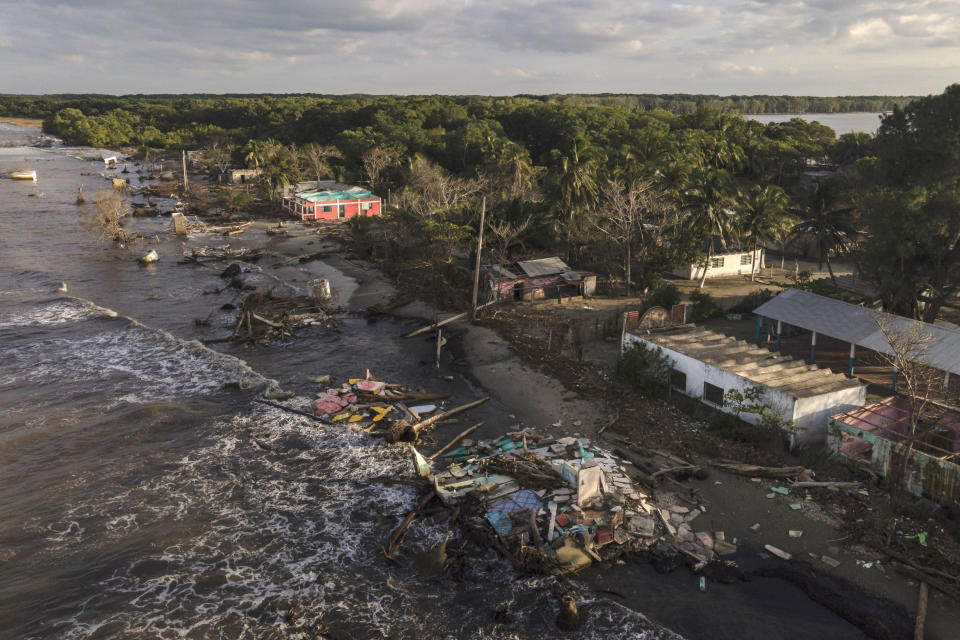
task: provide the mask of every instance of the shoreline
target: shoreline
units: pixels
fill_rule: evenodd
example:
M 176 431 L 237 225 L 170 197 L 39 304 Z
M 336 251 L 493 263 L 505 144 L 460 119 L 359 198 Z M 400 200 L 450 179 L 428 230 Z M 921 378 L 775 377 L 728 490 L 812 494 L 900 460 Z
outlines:
M 8 124 L 25 127 L 42 127 L 43 120 L 41 119 L 7 116 L 0 116 L 0 123 Z

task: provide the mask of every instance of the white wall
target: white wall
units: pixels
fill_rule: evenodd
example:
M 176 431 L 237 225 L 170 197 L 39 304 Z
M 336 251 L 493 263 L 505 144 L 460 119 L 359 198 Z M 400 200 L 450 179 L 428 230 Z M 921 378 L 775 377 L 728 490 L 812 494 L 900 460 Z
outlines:
M 721 388 L 725 393 L 733 388 L 743 392 L 758 384 L 748 379 L 670 349 L 661 347 L 666 356 L 675 362 L 673 368 L 686 374 L 686 395 L 697 398 L 707 404 L 730 414 L 735 413 L 728 407 L 720 407 L 704 399 L 704 383 L 706 382 Z M 767 387 L 762 400 L 779 413 L 786 420 L 792 419 L 795 411 L 795 398 L 781 391 Z M 623 349 L 628 348 L 632 342 L 641 342 L 652 348 L 660 347 L 656 343 L 645 340 L 636 334 L 625 333 Z M 756 424 L 760 421 L 759 415 L 742 413 L 740 418 L 749 423 Z
M 713 258 L 724 258 L 724 265 L 718 268 L 710 267 L 707 271 L 707 278 L 751 274 L 751 264 L 741 265 L 741 256 L 751 254 L 750 250 L 741 252 L 724 254 Z M 694 280 L 701 279 L 703 272 L 703 264 L 692 264 L 682 266 L 673 271 L 673 274 L 686 279 Z M 757 272 L 764 267 L 764 249 L 758 248 L 754 254 L 754 258 L 757 262 L 756 270 Z
M 829 393 L 797 399 L 793 421 L 797 427 L 796 441 L 803 443 L 822 443 L 826 441 L 827 435 L 827 423 L 830 416 L 855 408 L 861 407 L 866 404 L 866 387 L 862 385 L 852 388 L 842 389 Z
M 864 405 L 866 398 L 866 387 L 862 386 L 845 389 L 810 397 L 798 398 L 780 390 L 766 387 L 762 400 L 778 413 L 785 421 L 792 420 L 798 429 L 793 441 L 797 443 L 810 444 L 824 443 L 826 436 L 826 427 L 829 416 Z M 705 382 L 721 388 L 725 392 L 736 389 L 742 392 L 759 384 L 748 379 L 670 349 L 661 347 L 666 356 L 674 361 L 673 368 L 686 374 L 686 395 L 697 398 L 706 404 L 731 414 L 735 413 L 728 407 L 719 407 L 704 399 L 703 392 Z M 622 348 L 626 349 L 634 342 L 643 343 L 652 348 L 660 346 L 635 334 L 627 332 L 623 335 Z M 742 413 L 740 417 L 747 423 L 757 424 L 761 418 L 756 414 Z

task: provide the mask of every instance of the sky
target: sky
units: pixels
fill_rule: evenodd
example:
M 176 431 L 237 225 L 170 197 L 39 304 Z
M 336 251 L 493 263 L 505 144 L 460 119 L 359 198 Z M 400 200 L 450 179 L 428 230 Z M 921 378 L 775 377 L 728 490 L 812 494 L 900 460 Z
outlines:
M 928 95 L 960 80 L 960 0 L 688 0 L 679 2 L 602 0 L 127 0 L 0 0 L 0 93 L 234 93 L 275 92 L 406 94 L 682 93 L 828 95 Z

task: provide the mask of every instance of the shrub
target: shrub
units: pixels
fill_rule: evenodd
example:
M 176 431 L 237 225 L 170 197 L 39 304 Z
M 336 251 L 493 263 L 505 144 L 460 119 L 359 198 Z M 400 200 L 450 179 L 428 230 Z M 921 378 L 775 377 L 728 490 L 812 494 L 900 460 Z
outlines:
M 690 298 L 693 303 L 693 320 L 696 322 L 701 322 L 714 317 L 721 315 L 722 311 L 710 295 L 700 289 L 696 289 L 690 293 Z
M 669 388 L 669 379 L 674 363 L 672 359 L 665 355 L 660 347 L 653 347 L 641 342 L 635 342 L 621 354 L 617 364 L 616 372 L 618 377 L 642 393 L 653 396 L 664 396 Z
M 755 309 L 767 301 L 773 298 L 775 294 L 769 289 L 764 288 L 750 293 L 734 306 L 729 310 L 738 313 L 751 313 Z
M 674 306 L 681 302 L 682 297 L 678 288 L 673 283 L 666 283 L 657 289 L 650 297 L 648 301 L 648 307 L 661 306 L 669 311 Z

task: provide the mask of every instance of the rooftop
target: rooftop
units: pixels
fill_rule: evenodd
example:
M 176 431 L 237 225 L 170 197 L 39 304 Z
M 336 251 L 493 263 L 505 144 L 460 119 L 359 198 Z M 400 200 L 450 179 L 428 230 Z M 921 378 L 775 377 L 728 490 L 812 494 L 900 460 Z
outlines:
M 955 330 L 867 308 L 800 290 L 791 288 L 781 293 L 756 309 L 755 314 L 828 336 L 882 353 L 891 353 L 890 343 L 881 331 L 880 323 L 888 323 L 891 332 L 908 334 L 915 326 L 932 339 L 922 359 L 923 363 L 940 370 L 960 375 L 960 331 Z
M 520 261 L 508 266 L 498 265 L 485 265 L 486 269 L 497 278 L 516 279 L 522 274 L 528 277 L 538 277 L 561 274 L 568 280 L 580 280 L 580 275 L 575 272 L 559 257 L 548 257 L 539 259 Z
M 309 202 L 334 202 L 338 200 L 351 200 L 373 198 L 377 197 L 366 189 L 351 185 L 340 183 L 333 181 L 321 181 L 316 183 L 316 188 L 297 192 L 293 195 Z
M 808 397 L 861 386 L 861 382 L 802 361 L 758 347 L 753 344 L 698 327 L 691 329 L 648 334 L 640 331 L 631 332 L 648 341 L 737 375 L 757 384 L 782 391 L 796 398 Z

